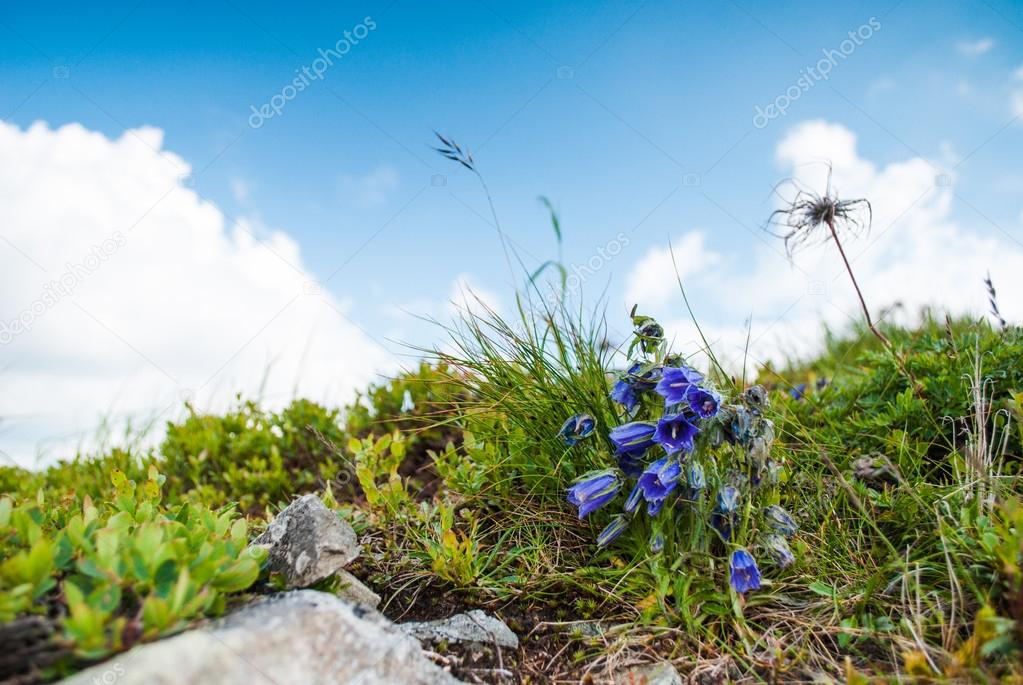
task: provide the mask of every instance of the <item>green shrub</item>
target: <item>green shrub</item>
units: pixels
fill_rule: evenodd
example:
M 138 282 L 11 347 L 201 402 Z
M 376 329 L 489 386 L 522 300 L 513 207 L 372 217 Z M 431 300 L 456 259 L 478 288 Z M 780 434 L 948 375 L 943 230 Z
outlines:
M 459 398 L 459 386 L 450 380 L 451 370 L 443 364 L 434 365 L 424 362 L 415 370 L 404 373 L 387 382 L 373 385 L 358 394 L 355 400 L 345 409 L 345 428 L 349 435 L 359 439 L 401 433 L 405 439 L 404 457 L 397 470 L 399 475 L 409 480 L 408 487 L 420 494 L 421 498 L 428 498 L 433 495 L 439 482 L 434 465 L 434 455 L 446 449 L 450 445 L 459 446 L 463 439 L 460 422 L 449 413 Z
M 266 550 L 248 547 L 248 526 L 232 509 L 215 511 L 194 503 L 171 505 L 162 503 L 163 477 L 151 466 L 144 480 L 136 482 L 117 469 L 110 472 L 106 498 L 96 501 L 89 495 L 69 494 L 62 498 L 40 492 L 33 498 L 2 497 L 0 506 L 0 622 L 31 614 L 56 615 L 63 636 L 78 659 L 95 659 L 131 646 L 134 641 L 152 639 L 179 629 L 198 617 L 216 615 L 224 610 L 229 595 L 247 590 L 258 577 Z
M 190 409 L 190 414 L 182 423 L 168 424 L 166 437 L 160 448 L 160 469 L 167 473 L 169 496 L 173 498 L 185 496 L 216 506 L 234 503 L 245 513 L 261 513 L 271 505 L 289 501 L 294 495 L 321 490 L 337 478 L 347 464 L 341 449 L 347 439 L 339 421 L 339 411 L 326 409 L 308 400 L 296 400 L 280 412 L 268 412 L 250 400 L 223 415 L 200 414 Z

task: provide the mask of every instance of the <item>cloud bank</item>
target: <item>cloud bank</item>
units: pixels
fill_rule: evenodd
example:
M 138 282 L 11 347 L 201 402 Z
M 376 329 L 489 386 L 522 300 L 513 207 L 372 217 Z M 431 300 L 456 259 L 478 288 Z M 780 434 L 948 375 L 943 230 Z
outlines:
M 298 245 L 284 233 L 267 231 L 243 221 L 233 223 L 189 187 L 190 165 L 163 147 L 163 132 L 154 128 L 133 129 L 113 140 L 74 123 L 55 130 L 40 122 L 24 130 L 0 121 L 0 201 L 5 219 L 0 229 L 0 267 L 6 278 L 0 297 L 0 451 L 24 465 L 73 455 L 75 446 L 88 443 L 102 417 L 117 426 L 125 417 L 167 419 L 180 415 L 183 399 L 213 410 L 230 402 L 235 392 L 261 396 L 273 406 L 298 395 L 339 403 L 383 371 L 396 368 L 394 357 L 349 319 L 350 304 L 323 291 L 303 266 Z
M 1023 245 L 1006 236 L 982 234 L 951 219 L 954 180 L 923 158 L 911 158 L 880 166 L 860 155 L 854 133 L 842 125 L 818 120 L 802 123 L 790 130 L 776 148 L 776 159 L 783 173 L 820 192 L 827 185 L 827 159 L 833 166 L 832 184 L 841 198 L 869 198 L 874 212 L 870 233 L 843 242 L 867 301 L 875 316 L 884 309 L 899 304 L 894 316 L 914 318 L 924 306 L 933 306 L 945 311 L 983 316 L 988 307 L 982 281 L 988 270 L 1001 293 L 1023 291 Z M 692 230 L 677 237 L 675 253 L 691 303 L 716 353 L 736 369 L 766 361 L 782 362 L 788 356 L 802 356 L 820 348 L 824 324 L 839 330 L 862 318 L 852 287 L 832 241 L 797 252 L 790 264 L 781 241 L 766 234 L 759 226 L 750 226 L 750 239 L 756 246 L 752 258 L 740 259 L 737 255 L 717 250 L 704 233 Z M 659 316 L 678 343 L 694 352 L 699 347 L 695 326 L 678 312 L 683 310 L 667 248 L 655 248 L 639 261 L 628 277 L 627 290 L 644 312 Z M 1008 319 L 1018 321 L 1023 313 L 1018 298 L 1003 298 L 1002 307 Z M 765 206 L 764 218 L 777 206 Z

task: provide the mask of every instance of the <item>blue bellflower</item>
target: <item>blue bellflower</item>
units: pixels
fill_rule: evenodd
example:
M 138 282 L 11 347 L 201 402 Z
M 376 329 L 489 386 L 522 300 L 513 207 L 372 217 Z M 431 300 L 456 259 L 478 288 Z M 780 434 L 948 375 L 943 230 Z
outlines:
M 700 430 L 681 414 L 667 415 L 663 416 L 658 422 L 654 440 L 663 447 L 668 454 L 673 454 L 681 451 L 690 452 L 694 446 L 694 438 Z
M 642 474 L 639 479 L 636 487 L 648 505 L 648 514 L 652 516 L 659 512 L 668 496 L 677 486 L 681 473 L 681 466 L 678 461 L 670 457 L 664 457 L 651 463 Z M 639 504 L 636 502 L 633 507 Z M 630 497 L 630 502 L 634 498 Z
M 638 405 L 639 399 L 635 387 L 626 379 L 620 379 L 615 382 L 610 393 L 610 399 L 621 404 L 630 412 Z
M 730 561 L 730 584 L 736 592 L 742 594 L 750 591 L 759 589 L 761 584 L 761 576 L 755 560 L 745 549 L 737 549 L 732 553 Z
M 656 430 L 656 425 L 648 422 L 631 422 L 616 427 L 609 432 L 609 439 L 616 445 L 616 454 L 634 453 L 645 449 L 654 443 L 653 437 Z
M 666 367 L 662 370 L 661 378 L 655 387 L 655 391 L 664 397 L 666 407 L 683 402 L 689 389 L 703 380 L 703 376 L 694 370 L 686 366 Z
M 571 446 L 575 445 L 579 440 L 587 437 L 592 434 L 595 428 L 595 421 L 592 416 L 585 414 L 577 414 L 567 419 L 558 433 L 565 445 Z
M 691 386 L 686 394 L 686 399 L 693 411 L 702 419 L 708 419 L 713 417 L 718 413 L 720 405 L 720 396 L 714 391 L 704 388 L 696 386 Z
M 578 508 L 578 514 L 580 519 L 603 506 L 616 496 L 622 485 L 622 482 L 616 470 L 611 469 L 602 470 L 589 472 L 580 477 L 568 490 L 568 501 Z
M 615 382 L 610 393 L 611 399 L 625 406 L 626 410 L 630 412 L 639 404 L 639 394 L 653 389 L 660 377 L 661 371 L 661 366 L 653 366 L 643 371 L 645 365 L 637 362 L 630 366 L 626 373 Z

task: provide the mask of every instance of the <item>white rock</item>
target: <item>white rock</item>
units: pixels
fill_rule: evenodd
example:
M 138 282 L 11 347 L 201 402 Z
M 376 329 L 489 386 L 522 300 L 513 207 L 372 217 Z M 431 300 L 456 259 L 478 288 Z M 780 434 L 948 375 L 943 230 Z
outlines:
M 309 590 L 286 593 L 251 605 L 205 627 L 138 647 L 61 682 L 65 685 L 93 685 L 114 675 L 117 685 L 458 685 L 458 681 L 423 656 L 420 645 L 379 614 L 345 602 L 332 595 Z
M 662 662 L 657 664 L 631 669 L 619 674 L 615 679 L 616 685 L 683 685 L 683 679 L 676 669 L 670 662 Z
M 485 644 L 496 644 L 501 647 L 517 648 L 519 643 L 516 635 L 504 622 L 479 610 L 473 610 L 466 613 L 458 614 L 446 619 L 424 622 L 411 622 L 399 625 L 401 629 L 420 640 L 431 643 L 450 642 L 467 642 Z
M 299 498 L 278 514 L 263 533 L 253 541 L 253 545 L 265 546 L 269 549 L 268 564 L 270 570 L 283 575 L 289 588 L 307 587 L 333 575 L 357 558 L 361 550 L 355 533 L 351 526 L 326 507 L 316 495 L 309 494 Z
M 380 596 L 354 576 L 346 571 L 343 570 L 336 573 L 341 583 L 337 593 L 339 597 L 351 603 L 362 604 L 375 609 L 379 606 L 381 600 Z

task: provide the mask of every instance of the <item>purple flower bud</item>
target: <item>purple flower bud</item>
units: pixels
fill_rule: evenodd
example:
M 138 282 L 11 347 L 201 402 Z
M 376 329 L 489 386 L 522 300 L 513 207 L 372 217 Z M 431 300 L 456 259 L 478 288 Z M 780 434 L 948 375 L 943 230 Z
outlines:
M 795 562 L 795 557 L 790 548 L 785 538 L 779 534 L 771 533 L 765 537 L 763 543 L 764 547 L 774 560 L 779 567 L 784 569 Z
M 578 514 L 580 519 L 603 506 L 616 496 L 621 487 L 622 482 L 616 470 L 610 469 L 589 472 L 580 477 L 568 490 L 568 501 L 578 508 Z
M 790 537 L 796 533 L 798 527 L 792 516 L 783 508 L 777 505 L 770 505 L 764 509 L 765 520 L 772 529 L 786 537 Z
M 629 523 L 629 519 L 623 515 L 619 515 L 614 518 L 603 530 L 597 537 L 597 546 L 604 547 L 608 545 L 620 536 L 627 528 Z
M 627 452 L 634 452 L 648 447 L 654 443 L 653 436 L 657 425 L 647 422 L 631 422 L 616 427 L 610 431 L 609 438 L 616 446 L 618 455 Z
M 595 428 L 595 421 L 592 416 L 585 414 L 577 414 L 567 419 L 557 434 L 567 446 L 574 446 L 580 440 L 592 434 Z

